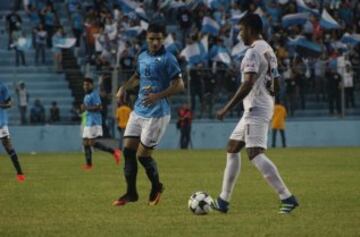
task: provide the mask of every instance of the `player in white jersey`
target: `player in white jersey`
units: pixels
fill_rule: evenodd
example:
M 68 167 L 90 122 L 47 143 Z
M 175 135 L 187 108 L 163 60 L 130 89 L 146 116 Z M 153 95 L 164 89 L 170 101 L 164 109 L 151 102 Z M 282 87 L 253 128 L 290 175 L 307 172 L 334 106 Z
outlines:
M 268 183 L 278 194 L 281 201 L 280 213 L 289 213 L 299 205 L 295 197 L 291 194 L 281 177 L 276 167 L 267 157 L 264 153 L 267 147 L 267 139 L 268 125 L 273 114 L 275 88 L 274 87 L 278 74 L 276 57 L 273 50 L 266 41 L 261 38 L 262 26 L 262 20 L 257 14 L 249 14 L 240 20 L 240 35 L 245 44 L 250 46 L 245 55 L 241 64 L 242 80 L 242 84 L 234 96 L 222 109 L 217 112 L 217 118 L 222 120 L 229 111 L 242 100 L 244 105 L 244 114 L 231 135 L 227 147 L 227 162 L 224 174 L 221 193 L 213 205 L 215 209 L 224 213 L 228 212 L 230 199 L 237 178 L 240 172 L 241 161 L 240 152 L 243 147 L 247 149 L 248 156 L 253 165 L 258 169 Z

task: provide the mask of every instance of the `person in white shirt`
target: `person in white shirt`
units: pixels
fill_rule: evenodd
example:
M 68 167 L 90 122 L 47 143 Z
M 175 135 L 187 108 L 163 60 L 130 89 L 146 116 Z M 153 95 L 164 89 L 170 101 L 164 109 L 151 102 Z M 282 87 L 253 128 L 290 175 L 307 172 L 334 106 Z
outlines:
M 27 108 L 29 99 L 29 95 L 26 88 L 25 83 L 21 81 L 16 88 L 16 92 L 18 97 L 18 103 L 20 114 L 20 121 L 22 125 L 27 123 L 26 115 L 27 113 Z
M 244 105 L 244 114 L 230 136 L 227 148 L 227 162 L 224 174 L 221 193 L 213 205 L 214 209 L 224 213 L 227 213 L 232 192 L 237 178 L 240 172 L 241 161 L 240 152 L 243 147 L 247 149 L 248 156 L 251 162 L 260 172 L 268 183 L 278 194 L 281 201 L 280 214 L 289 213 L 299 205 L 294 195 L 289 191 L 281 177 L 276 167 L 267 157 L 264 153 L 267 147 L 267 141 L 268 125 L 273 115 L 275 88 L 275 82 L 279 76 L 277 68 L 277 60 L 273 50 L 266 41 L 262 40 L 262 21 L 259 15 L 249 13 L 240 20 L 240 35 L 245 44 L 250 46 L 246 52 L 243 60 L 241 64 L 242 83 L 236 93 L 224 107 L 217 112 L 217 119 L 222 120 L 229 111 L 242 100 Z
M 345 107 L 348 108 L 355 108 L 354 90 L 353 73 L 353 72 L 350 61 L 347 64 L 346 62 L 345 69 L 343 75 L 344 86 L 345 90 Z

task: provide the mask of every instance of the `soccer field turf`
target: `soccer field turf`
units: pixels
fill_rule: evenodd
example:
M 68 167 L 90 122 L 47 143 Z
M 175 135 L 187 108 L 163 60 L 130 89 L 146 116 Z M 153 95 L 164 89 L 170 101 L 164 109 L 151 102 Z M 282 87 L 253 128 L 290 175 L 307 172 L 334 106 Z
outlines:
M 98 236 L 269 236 L 360 236 L 360 148 L 328 148 L 316 149 L 271 149 L 267 153 L 277 166 L 282 176 L 290 189 L 299 199 L 301 206 L 290 215 L 278 215 L 278 198 L 243 153 L 241 173 L 233 195 L 229 213 L 225 215 L 215 212 L 205 216 L 195 216 L 187 209 L 187 200 L 194 191 L 205 190 L 214 198 L 218 195 L 221 185 L 223 172 L 225 165 L 225 152 L 220 150 L 156 151 L 154 156 L 158 162 L 161 179 L 165 186 L 165 191 L 158 206 L 151 207 L 146 204 L 150 185 L 141 166 L 139 165 L 138 181 L 139 201 L 122 207 L 113 207 L 111 202 L 124 192 L 124 180 L 122 166 L 116 166 L 111 156 L 101 152 L 94 153 L 94 170 L 84 172 L 80 167 L 83 162 L 83 154 L 77 153 L 21 155 L 21 161 L 28 179 L 23 183 L 17 183 L 11 162 L 5 155 L 1 155 L 0 164 L 0 237 L 51 236 Z

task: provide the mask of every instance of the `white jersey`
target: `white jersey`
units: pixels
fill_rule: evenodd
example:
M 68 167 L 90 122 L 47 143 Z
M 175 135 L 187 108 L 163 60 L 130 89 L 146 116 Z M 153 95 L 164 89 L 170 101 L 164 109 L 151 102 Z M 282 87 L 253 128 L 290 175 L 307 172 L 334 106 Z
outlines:
M 277 62 L 275 54 L 273 50 L 267 42 L 263 40 L 256 40 L 246 52 L 241 64 L 242 79 L 244 75 L 249 72 L 256 73 L 256 81 L 252 89 L 243 101 L 244 107 L 244 119 L 250 122 L 252 121 L 257 122 L 264 122 L 266 123 L 270 121 L 273 115 L 274 99 L 270 92 L 273 78 L 278 76 L 277 67 Z

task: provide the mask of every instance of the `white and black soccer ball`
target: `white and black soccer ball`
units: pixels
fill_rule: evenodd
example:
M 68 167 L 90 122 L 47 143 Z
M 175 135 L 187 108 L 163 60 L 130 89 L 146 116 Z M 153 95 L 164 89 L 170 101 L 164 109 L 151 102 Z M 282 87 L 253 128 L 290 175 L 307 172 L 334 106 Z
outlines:
M 192 213 L 196 214 L 197 215 L 202 215 L 207 214 L 212 210 L 211 206 L 213 202 L 213 200 L 211 196 L 205 192 L 201 191 L 197 191 L 191 195 L 188 202 L 188 206 Z

